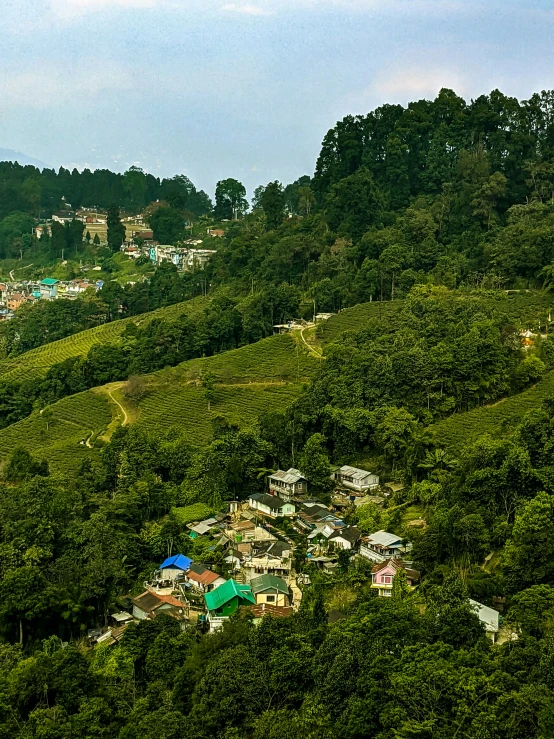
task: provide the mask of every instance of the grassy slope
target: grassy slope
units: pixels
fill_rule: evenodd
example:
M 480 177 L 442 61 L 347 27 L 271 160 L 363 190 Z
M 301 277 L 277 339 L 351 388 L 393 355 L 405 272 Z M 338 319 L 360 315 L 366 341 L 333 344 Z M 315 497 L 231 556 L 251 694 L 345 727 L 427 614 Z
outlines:
M 133 322 L 138 325 L 143 325 L 156 318 L 175 318 L 184 313 L 193 314 L 201 309 L 207 302 L 202 298 L 195 299 L 132 317 L 119 320 L 86 330 L 65 338 L 42 346 L 15 357 L 0 361 L 0 377 L 7 381 L 18 381 L 40 377 L 44 375 L 52 365 L 74 356 L 84 356 L 94 344 L 114 342 L 119 337 L 129 323 Z
M 472 443 L 484 434 L 493 434 L 497 435 L 507 434 L 518 424 L 529 410 L 539 408 L 545 398 L 554 393 L 554 372 L 549 372 L 539 383 L 523 392 L 500 401 L 491 406 L 479 407 L 468 412 L 454 415 L 431 426 L 430 430 L 434 432 L 438 444 L 457 454 L 467 445 Z
M 63 399 L 52 406 L 54 418 L 47 433 L 45 420 L 38 412 L 20 422 L 0 431 L 0 460 L 4 460 L 18 446 L 25 446 L 37 457 L 49 459 L 52 471 L 74 472 L 84 458 L 98 455 L 98 450 L 81 443 L 91 437 L 93 443 L 97 436 L 108 437 L 122 419 L 122 411 L 116 401 L 122 404 L 130 422 L 152 431 L 176 428 L 186 433 L 194 447 L 209 443 L 212 433 L 212 418 L 222 416 L 242 427 L 250 426 L 263 411 L 285 409 L 301 392 L 302 382 L 313 376 L 320 362 L 297 345 L 292 337 L 285 335 L 269 338 L 255 344 L 208 358 L 192 360 L 179 366 L 145 376 L 148 390 L 139 403 L 131 403 L 120 391 L 123 383 L 114 383 Z M 216 375 L 215 398 L 208 413 L 204 390 L 197 378 L 207 367 Z

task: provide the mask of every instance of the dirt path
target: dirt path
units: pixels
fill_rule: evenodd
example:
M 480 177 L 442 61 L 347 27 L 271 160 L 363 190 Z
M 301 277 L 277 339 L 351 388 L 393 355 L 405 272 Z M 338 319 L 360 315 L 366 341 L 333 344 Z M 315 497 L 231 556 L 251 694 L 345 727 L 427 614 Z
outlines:
M 15 269 L 10 271 L 9 274 L 11 281 L 15 281 L 14 272 L 17 270 L 25 269 L 31 266 L 32 266 L 32 262 L 31 264 L 21 267 L 15 268 Z
M 115 398 L 113 394 L 114 390 L 120 389 L 118 388 L 122 386 L 123 385 L 107 390 L 107 393 L 110 398 L 120 409 L 123 415 L 122 426 L 126 426 L 129 421 L 129 417 L 127 412 L 122 403 Z
M 311 327 L 304 327 L 300 332 L 300 334 L 302 341 L 308 350 L 311 354 L 319 359 L 323 359 L 322 353 L 317 351 L 311 344 L 309 344 L 304 335 L 307 328 L 313 328 Z

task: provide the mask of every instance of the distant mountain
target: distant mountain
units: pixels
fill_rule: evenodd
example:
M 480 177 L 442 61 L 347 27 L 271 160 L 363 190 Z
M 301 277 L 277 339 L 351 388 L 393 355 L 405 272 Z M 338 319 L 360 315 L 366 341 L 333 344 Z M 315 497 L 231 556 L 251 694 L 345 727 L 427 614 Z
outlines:
M 32 165 L 42 169 L 48 166 L 39 160 L 31 158 L 22 153 L 13 150 L 0 148 L 0 161 L 8 161 L 17 162 L 22 165 Z

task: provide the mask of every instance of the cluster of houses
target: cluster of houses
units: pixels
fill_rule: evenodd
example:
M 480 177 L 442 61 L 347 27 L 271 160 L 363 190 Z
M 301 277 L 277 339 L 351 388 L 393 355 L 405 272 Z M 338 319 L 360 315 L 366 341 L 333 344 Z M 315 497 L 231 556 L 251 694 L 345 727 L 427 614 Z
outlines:
M 192 271 L 196 269 L 203 269 L 216 251 L 208 249 L 196 248 L 204 243 L 198 239 L 187 239 L 182 246 L 162 245 L 154 241 L 152 231 L 147 235 L 153 237 L 148 239 L 143 231 L 138 239 L 133 238 L 121 246 L 121 252 L 131 259 L 137 259 L 141 257 L 147 257 L 157 267 L 165 261 L 173 263 L 181 271 Z
M 102 280 L 93 281 L 85 279 L 79 279 L 63 281 L 48 277 L 40 281 L 26 281 L 12 282 L 8 281 L 0 283 L 0 320 L 8 320 L 12 318 L 15 311 L 23 305 L 38 300 L 53 300 L 59 298 L 74 299 L 87 290 L 91 288 L 96 291 L 100 290 L 103 284 Z
M 304 544 L 306 562 L 331 574 L 338 568 L 341 551 L 370 563 L 372 586 L 380 597 L 391 597 L 395 579 L 401 571 L 407 588 L 415 588 L 421 578 L 410 559 L 412 544 L 403 537 L 383 530 L 364 536 L 356 526 L 349 525 L 340 517 L 344 508 L 377 496 L 380 478 L 372 472 L 344 465 L 332 473 L 337 487 L 330 506 L 309 498 L 307 480 L 298 469 L 280 470 L 268 476 L 267 492 L 250 495 L 246 502 L 230 501 L 225 511 L 207 519 L 188 524 L 188 536 L 192 539 L 208 536 L 213 545 L 208 550 L 221 552 L 218 568 L 197 562 L 182 554 L 173 555 L 163 561 L 141 594 L 131 600 L 129 610 L 113 614 L 113 626 L 97 639 L 115 643 L 130 621 L 152 619 L 162 612 L 185 625 L 193 623 L 210 632 L 220 629 L 227 620 L 236 614 L 253 618 L 255 623 L 267 614 L 277 617 L 287 617 L 298 607 L 303 595 L 299 585 L 309 583 L 309 577 L 295 572 L 294 541 L 286 534 L 293 528 Z M 472 601 L 472 606 L 493 639 L 499 628 L 498 612 Z

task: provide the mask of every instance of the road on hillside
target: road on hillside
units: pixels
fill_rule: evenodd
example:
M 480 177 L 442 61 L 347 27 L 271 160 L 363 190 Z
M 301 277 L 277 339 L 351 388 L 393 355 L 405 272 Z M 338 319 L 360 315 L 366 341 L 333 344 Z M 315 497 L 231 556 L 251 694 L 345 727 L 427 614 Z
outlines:
M 31 266 L 33 266 L 32 263 L 23 267 L 15 268 L 15 269 L 10 271 L 9 274 L 10 278 L 12 282 L 15 281 L 14 273 L 16 270 L 25 269 Z

